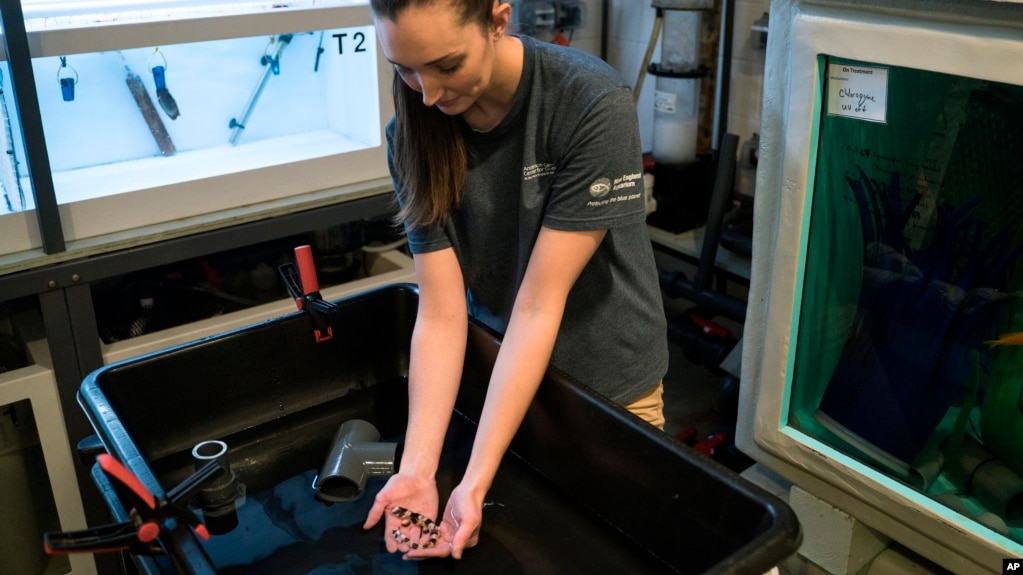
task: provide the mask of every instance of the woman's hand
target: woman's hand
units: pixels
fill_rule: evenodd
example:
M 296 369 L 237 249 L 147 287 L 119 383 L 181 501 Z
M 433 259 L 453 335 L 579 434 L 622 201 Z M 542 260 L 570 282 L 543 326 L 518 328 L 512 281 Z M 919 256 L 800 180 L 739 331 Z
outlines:
M 440 455 L 461 379 L 468 325 L 465 290 L 458 261 L 453 248 L 415 255 L 414 260 L 420 297 L 410 350 L 409 371 L 409 417 L 398 474 L 393 475 L 377 495 L 363 525 L 367 530 L 377 524 L 383 515 L 385 526 L 384 538 L 387 551 L 407 553 L 412 544 L 427 545 L 431 535 L 412 523 L 402 528 L 402 519 L 394 514 L 394 508 L 398 507 L 433 521 L 437 519 L 438 495 L 435 479 Z M 401 542 L 393 535 L 399 529 Z
M 452 492 L 439 523 L 439 536 L 437 544 L 433 547 L 413 549 L 406 553 L 405 557 L 411 559 L 419 559 L 450 556 L 461 560 L 464 549 L 477 545 L 482 521 L 482 512 L 484 493 L 477 493 L 464 483 L 456 487 Z
M 384 516 L 384 541 L 388 552 L 404 552 L 408 557 L 409 544 L 400 544 L 393 534 L 399 529 L 409 541 L 424 545 L 429 541 L 429 534 L 414 525 L 402 526 L 402 520 L 392 512 L 394 508 L 399 507 L 432 519 L 436 517 L 439 499 L 435 481 L 419 476 L 399 473 L 392 476 L 376 496 L 363 527 L 370 530 Z M 446 549 L 450 548 L 448 544 L 438 542 L 438 546 L 442 546 Z
M 469 461 L 461 483 L 453 490 L 441 519 L 438 544 L 432 548 L 411 550 L 405 556 L 409 558 L 452 556 L 460 559 L 464 549 L 476 545 L 481 524 L 483 499 L 497 472 L 499 465 L 531 402 L 547 368 L 559 328 L 568 294 L 582 270 L 605 236 L 606 230 L 567 232 L 542 228 L 530 258 L 492 374 Z

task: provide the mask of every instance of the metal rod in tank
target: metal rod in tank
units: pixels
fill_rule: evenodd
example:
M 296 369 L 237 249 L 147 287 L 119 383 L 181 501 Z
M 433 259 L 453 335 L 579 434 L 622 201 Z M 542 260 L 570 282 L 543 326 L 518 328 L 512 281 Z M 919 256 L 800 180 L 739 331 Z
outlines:
M 244 129 L 254 108 L 260 97 L 269 79 L 270 75 L 275 73 L 275 65 L 273 61 L 269 60 L 268 56 L 264 55 L 265 63 L 265 68 L 241 115 L 240 119 L 232 119 L 230 125 L 232 132 L 228 141 L 232 145 L 236 144 L 237 140 Z M 279 60 L 285 48 L 292 38 L 292 34 L 284 34 L 277 37 L 278 48 L 274 59 Z

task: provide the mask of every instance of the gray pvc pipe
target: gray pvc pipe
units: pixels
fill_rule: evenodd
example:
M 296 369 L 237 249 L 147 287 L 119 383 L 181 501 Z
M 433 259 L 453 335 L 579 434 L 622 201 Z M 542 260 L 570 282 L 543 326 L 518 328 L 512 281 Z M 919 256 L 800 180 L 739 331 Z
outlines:
M 361 495 L 370 477 L 392 475 L 396 470 L 397 443 L 379 442 L 380 435 L 377 429 L 367 421 L 355 419 L 342 424 L 335 435 L 331 449 L 314 483 L 317 499 L 328 502 L 345 502 L 353 500 Z
M 231 469 L 227 444 L 218 440 L 208 440 L 196 444 L 192 450 L 192 455 L 194 466 L 197 471 L 211 461 L 216 460 L 224 471 L 222 475 L 204 485 L 196 496 L 205 514 L 214 515 L 230 512 L 234 507 L 236 500 L 245 494 L 244 486 L 239 483 L 234 473 Z
M 1023 519 L 1023 479 L 1002 461 L 988 452 L 980 445 L 973 441 L 964 441 L 960 462 L 951 462 L 952 465 L 958 465 L 958 471 L 966 480 L 966 490 L 972 494 L 989 510 L 1010 522 L 1016 522 Z

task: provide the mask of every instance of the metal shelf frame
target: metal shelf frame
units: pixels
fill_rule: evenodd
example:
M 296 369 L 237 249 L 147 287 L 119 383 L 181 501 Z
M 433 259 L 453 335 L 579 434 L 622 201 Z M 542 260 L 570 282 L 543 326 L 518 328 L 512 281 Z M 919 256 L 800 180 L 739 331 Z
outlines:
M 0 19 L 2 23 L 4 47 L 12 77 L 8 80 L 14 92 L 15 113 L 19 116 L 22 126 L 21 136 L 28 156 L 27 163 L 31 191 L 35 198 L 36 213 L 41 236 L 43 251 L 48 254 L 62 252 L 66 248 L 45 140 L 41 114 L 37 96 L 28 38 L 20 0 L 0 0 Z
M 77 403 L 77 392 L 84 377 L 104 364 L 90 283 L 98 280 L 226 250 L 255 244 L 332 226 L 381 216 L 392 211 L 393 201 L 389 193 L 376 195 L 260 221 L 183 237 L 125 250 L 0 276 L 0 292 L 4 300 L 34 296 L 38 297 L 69 442 L 72 447 L 94 432 Z M 108 510 L 97 492 L 84 486 L 81 495 L 87 521 L 91 525 L 109 522 Z M 93 485 L 88 462 L 75 461 L 76 475 L 81 486 Z M 118 565 L 99 566 L 100 573 L 122 573 Z
M 78 258 L 0 276 L 0 302 L 29 297 L 38 298 L 69 444 L 73 451 L 81 440 L 94 433 L 78 404 L 77 393 L 84 377 L 104 364 L 90 283 L 100 280 L 157 266 L 387 214 L 393 210 L 393 197 L 384 189 L 381 193 L 260 220 L 89 257 Z M 22 8 L 19 0 L 0 0 L 4 46 L 13 77 L 8 80 L 8 94 L 13 96 L 22 129 L 40 233 L 45 254 L 66 252 L 66 247 L 49 164 Z M 87 523 L 93 525 L 108 523 L 111 516 L 98 492 L 92 488 L 91 463 L 72 457 Z M 126 573 L 123 557 L 109 554 L 97 556 L 97 570 L 102 575 Z

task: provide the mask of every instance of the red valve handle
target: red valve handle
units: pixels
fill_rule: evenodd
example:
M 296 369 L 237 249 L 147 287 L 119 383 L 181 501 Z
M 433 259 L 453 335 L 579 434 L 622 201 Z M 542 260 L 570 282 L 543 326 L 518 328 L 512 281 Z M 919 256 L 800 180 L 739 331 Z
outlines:
M 319 286 L 313 257 L 310 245 L 304 245 L 295 248 L 295 252 L 297 264 L 299 271 L 301 286 L 304 295 L 309 295 L 319 291 Z

